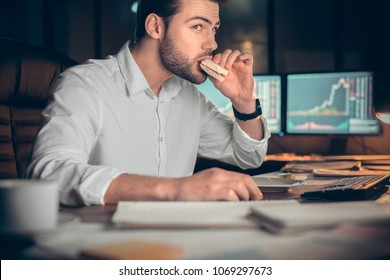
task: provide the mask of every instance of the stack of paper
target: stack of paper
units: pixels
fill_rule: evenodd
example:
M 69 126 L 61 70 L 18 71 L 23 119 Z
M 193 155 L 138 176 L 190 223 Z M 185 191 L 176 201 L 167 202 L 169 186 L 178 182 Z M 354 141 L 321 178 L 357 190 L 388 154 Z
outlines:
M 333 170 L 356 170 L 361 168 L 361 162 L 357 161 L 311 161 L 313 162 L 307 161 L 293 161 L 286 164 L 280 171 L 299 173 L 310 173 L 314 170 L 320 168 L 328 169 Z
M 365 168 L 371 170 L 379 170 L 390 171 L 390 159 L 386 159 L 388 160 L 367 160 L 362 162 L 364 167 Z
M 362 168 L 359 170 L 336 170 L 323 168 L 313 169 L 313 175 L 317 176 L 336 177 L 351 177 L 355 176 L 372 175 L 386 175 L 390 174 L 390 170 L 386 171 L 387 170 L 368 170 L 364 168 Z
M 377 204 L 372 201 L 364 201 L 360 202 L 346 202 L 324 203 L 303 203 L 295 205 L 263 205 L 251 207 L 252 215 L 257 221 L 261 227 L 275 233 L 294 233 L 308 230 L 329 228 L 334 227 L 343 223 L 352 223 L 375 224 L 386 225 L 390 226 L 390 203 L 385 203 Z

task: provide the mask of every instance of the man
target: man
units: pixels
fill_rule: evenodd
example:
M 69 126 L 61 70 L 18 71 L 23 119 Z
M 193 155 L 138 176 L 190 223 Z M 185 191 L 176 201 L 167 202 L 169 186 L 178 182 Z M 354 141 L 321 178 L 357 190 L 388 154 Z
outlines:
M 53 89 L 53 100 L 43 112 L 44 124 L 38 135 L 34 148 L 31 162 L 26 172 L 26 177 L 35 178 L 54 179 L 61 183 L 60 199 L 62 203 L 72 205 L 111 204 L 123 200 L 259 200 L 263 196 L 250 176 L 215 168 L 192 174 L 197 155 L 218 159 L 245 168 L 252 168 L 260 166 L 266 153 L 269 134 L 265 121 L 258 113 L 253 95 L 253 56 L 230 50 L 212 56 L 217 47 L 215 34 L 220 25 L 219 8 L 220 0 L 140 0 L 138 4 L 137 25 L 134 42 L 125 44 L 118 54 L 103 60 L 92 60 L 68 70 L 60 76 Z M 232 120 L 219 112 L 194 86 L 205 81 L 206 75 L 198 65 L 206 57 L 230 71 L 223 82 L 210 78 L 225 97 L 230 98 L 236 111 L 251 116 L 249 120 Z

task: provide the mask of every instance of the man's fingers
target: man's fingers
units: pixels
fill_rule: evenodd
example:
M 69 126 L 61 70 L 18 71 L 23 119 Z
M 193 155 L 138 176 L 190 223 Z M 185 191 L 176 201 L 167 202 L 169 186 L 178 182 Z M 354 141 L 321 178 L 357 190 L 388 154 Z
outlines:
M 189 200 L 195 200 L 199 199 L 206 200 L 225 200 L 229 201 L 248 200 L 262 200 L 262 193 L 254 181 L 249 175 L 216 168 L 211 168 L 197 173 L 190 177 L 179 180 L 179 184 L 181 187 L 178 195 L 178 199 Z
M 225 68 L 226 68 L 226 63 L 230 54 L 233 52 L 231 49 L 226 49 L 222 54 L 218 54 L 214 56 L 213 61 L 217 63 L 221 66 Z
M 235 62 L 236 62 L 239 57 L 240 57 L 241 53 L 239 50 L 236 50 L 231 53 L 230 54 L 227 58 L 225 66 L 225 68 L 231 68 Z
M 242 55 L 241 53 L 237 59 L 238 60 L 244 62 L 246 64 L 253 63 L 254 59 L 253 55 L 249 53 L 242 53 Z
M 254 181 L 249 175 L 241 174 L 234 174 L 234 176 L 238 176 L 232 180 L 231 181 L 231 185 L 229 185 L 229 189 L 230 187 L 236 194 L 240 200 L 261 200 L 263 196 L 260 190 L 257 185 Z
M 247 176 L 246 181 L 246 185 L 249 195 L 249 200 L 261 200 L 263 197 L 263 195 L 260 189 L 254 181 L 250 176 Z

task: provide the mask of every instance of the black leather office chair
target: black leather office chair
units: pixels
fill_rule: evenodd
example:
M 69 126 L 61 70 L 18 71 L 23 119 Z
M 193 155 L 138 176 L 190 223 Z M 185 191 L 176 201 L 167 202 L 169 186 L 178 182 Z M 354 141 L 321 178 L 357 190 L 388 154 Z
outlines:
M 46 105 L 49 97 L 48 90 L 61 71 L 77 63 L 66 56 L 40 46 L 13 40 L 0 38 L 0 178 L 21 178 L 28 163 L 33 143 L 39 128 L 40 118 L 41 112 Z

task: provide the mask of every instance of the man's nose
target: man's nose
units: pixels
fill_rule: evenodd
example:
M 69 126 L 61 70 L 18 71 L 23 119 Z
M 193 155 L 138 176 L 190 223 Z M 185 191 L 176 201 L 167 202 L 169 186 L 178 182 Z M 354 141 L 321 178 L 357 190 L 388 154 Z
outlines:
M 210 53 L 214 52 L 218 47 L 218 45 L 216 41 L 215 36 L 214 34 L 213 34 L 208 37 L 209 39 L 204 43 L 204 47 L 202 47 L 206 50 L 210 51 Z
M 218 47 L 218 45 L 216 41 L 215 36 L 212 36 L 212 39 L 210 41 L 210 46 L 209 48 L 213 51 L 215 51 Z

